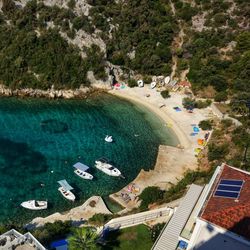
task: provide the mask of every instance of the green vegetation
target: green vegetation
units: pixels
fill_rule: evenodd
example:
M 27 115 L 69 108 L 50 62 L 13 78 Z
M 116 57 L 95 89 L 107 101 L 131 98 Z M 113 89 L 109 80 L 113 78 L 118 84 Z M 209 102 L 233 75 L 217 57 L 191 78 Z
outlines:
M 169 91 L 168 90 L 164 90 L 162 91 L 161 92 L 161 96 L 165 99 L 170 97 Z
M 84 29 L 89 32 L 94 32 L 86 17 L 76 17 L 72 11 L 55 6 L 51 7 L 46 6 L 33 0 L 27 3 L 24 8 L 17 8 L 12 0 L 5 0 L 3 3 L 3 19 L 10 19 L 10 26 L 5 21 L 0 22 L 0 81 L 1 82 L 13 89 L 29 87 L 36 88 L 45 89 L 49 88 L 53 85 L 56 89 L 78 88 L 81 84 L 85 85 L 89 84 L 86 78 L 87 70 L 93 70 L 97 78 L 105 79 L 106 75 L 104 68 L 103 55 L 98 48 L 94 47 L 86 50 L 90 59 L 82 59 L 79 49 L 71 45 L 58 33 L 61 28 L 73 39 L 75 30 Z M 54 22 L 54 28 L 48 28 L 48 22 Z M 69 29 L 69 21 L 73 22 L 73 29 Z M 69 2 L 72 6 L 73 1 Z
M 215 128 L 210 142 L 208 145 L 208 150 L 207 154 L 208 160 L 211 165 L 217 165 L 223 162 L 226 162 L 230 165 L 246 170 L 250 171 L 250 154 L 249 150 L 250 140 L 250 135 L 248 130 L 243 126 L 236 127 L 231 120 L 222 120 L 221 124 L 217 124 L 216 128 Z
M 128 81 L 128 86 L 132 88 L 138 86 L 137 83 L 138 82 L 134 79 L 130 78 Z
M 53 223 L 47 223 L 42 227 L 31 231 L 31 232 L 42 244 L 47 245 L 53 241 L 59 239 L 63 238 L 61 237 L 66 237 L 71 231 L 71 221 L 67 221 L 63 222 L 61 221 L 57 221 Z
M 170 47 L 175 33 L 178 29 L 170 8 L 167 2 L 158 0 L 154 1 L 144 1 L 138 0 L 122 2 L 113 1 L 88 1 L 95 6 L 91 10 L 91 14 L 93 18 L 93 24 L 100 29 L 104 31 L 109 30 L 109 23 L 105 22 L 108 18 L 112 18 L 111 23 L 117 27 L 116 29 L 112 29 L 112 37 L 110 40 L 106 35 L 107 51 L 107 57 L 112 63 L 127 67 L 142 73 L 150 75 L 154 74 L 158 75 L 164 73 L 168 74 L 171 61 L 171 51 Z M 135 54 L 134 58 L 129 56 L 130 52 Z
M 164 223 L 160 223 L 155 225 L 151 228 L 151 237 L 153 242 L 155 242 L 158 237 L 160 234 L 162 230 L 166 224 Z
M 211 130 L 212 128 L 212 122 L 209 120 L 202 120 L 204 121 L 200 121 L 199 126 L 202 130 Z
M 97 244 L 98 235 L 95 228 L 87 227 L 82 227 L 80 228 L 76 228 L 72 230 L 72 235 L 68 238 L 69 246 L 69 250 L 91 250 L 98 249 Z
M 211 100 L 204 100 L 206 101 L 199 100 L 197 101 L 193 98 L 185 97 L 184 99 L 183 97 L 182 103 L 184 107 L 184 108 L 189 109 L 197 108 L 200 109 L 205 108 L 211 105 Z
M 89 223 L 99 226 L 103 225 L 111 219 L 113 218 L 113 215 L 107 214 L 103 214 L 99 213 L 94 215 L 89 219 Z
M 139 196 L 139 197 L 142 201 L 140 207 L 141 210 L 146 210 L 148 209 L 148 205 L 156 202 L 162 199 L 163 197 L 164 191 L 161 190 L 157 187 L 149 187 L 145 188 Z
M 214 171 L 214 168 L 211 168 L 207 171 L 199 171 L 201 170 L 193 171 L 187 171 L 182 179 L 175 185 L 174 185 L 167 190 L 160 190 L 159 188 L 155 187 L 149 187 L 144 189 L 140 196 L 139 196 L 142 201 L 140 206 L 140 210 L 146 210 L 150 204 L 155 203 L 167 203 L 182 197 L 187 189 L 187 186 L 192 184 L 193 183 L 201 184 L 208 183 Z
M 110 234 L 107 240 L 107 245 L 103 246 L 102 249 L 125 250 L 129 250 L 133 249 L 140 250 L 149 250 L 151 249 L 153 245 L 153 241 L 151 237 L 151 231 L 147 226 L 143 225 L 138 225 L 138 226 L 126 228 L 118 231 L 117 233 L 114 232 L 110 233 Z

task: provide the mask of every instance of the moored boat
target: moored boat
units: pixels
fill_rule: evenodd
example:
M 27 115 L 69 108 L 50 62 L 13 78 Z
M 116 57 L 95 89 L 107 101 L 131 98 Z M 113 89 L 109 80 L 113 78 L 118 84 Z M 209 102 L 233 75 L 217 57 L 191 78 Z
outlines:
M 93 178 L 93 177 L 90 173 L 86 172 L 89 168 L 89 167 L 79 162 L 78 162 L 72 166 L 77 169 L 74 172 L 75 174 L 84 179 L 92 180 Z
M 75 200 L 75 195 L 70 191 L 73 190 L 73 187 L 70 186 L 66 180 L 61 180 L 57 182 L 62 186 L 58 188 L 58 191 L 67 199 L 73 201 Z
M 95 167 L 100 170 L 106 174 L 111 176 L 115 176 L 117 177 L 121 176 L 121 172 L 119 170 L 109 163 L 109 160 L 108 160 L 104 158 L 101 158 L 95 161 Z
M 23 202 L 22 201 L 21 206 L 27 209 L 34 210 L 40 210 L 47 209 L 47 201 L 42 201 L 31 200 L 27 201 Z

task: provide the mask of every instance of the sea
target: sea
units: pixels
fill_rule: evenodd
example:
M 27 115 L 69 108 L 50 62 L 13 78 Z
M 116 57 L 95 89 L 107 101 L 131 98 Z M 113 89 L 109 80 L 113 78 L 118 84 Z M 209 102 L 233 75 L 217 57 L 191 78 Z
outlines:
M 46 216 L 55 212 L 62 212 L 80 205 L 88 198 L 94 195 L 106 196 L 119 190 L 133 180 L 142 169 L 148 170 L 153 168 L 157 158 L 158 148 L 160 144 L 176 146 L 179 141 L 171 129 L 166 126 L 162 120 L 153 113 L 142 106 L 108 94 L 101 94 L 82 100 L 55 100 L 28 98 L 24 99 L 14 98 L 0 98 L 0 224 L 24 223 L 38 216 Z M 105 157 L 112 161 L 122 173 L 125 179 L 108 176 L 94 167 L 95 160 L 101 157 Z M 65 179 L 74 188 L 73 192 L 78 199 L 73 203 L 65 199 L 58 191 L 58 181 Z M 21 202 L 32 199 L 48 201 L 49 206 L 47 210 L 39 211 L 26 210 L 20 206 Z M 91 181 L 82 179 L 75 175 L 73 166 L 76 162 L 80 162 L 90 167 L 90 172 L 95 178 Z M 114 143 L 107 143 L 104 139 L 106 135 L 113 135 Z

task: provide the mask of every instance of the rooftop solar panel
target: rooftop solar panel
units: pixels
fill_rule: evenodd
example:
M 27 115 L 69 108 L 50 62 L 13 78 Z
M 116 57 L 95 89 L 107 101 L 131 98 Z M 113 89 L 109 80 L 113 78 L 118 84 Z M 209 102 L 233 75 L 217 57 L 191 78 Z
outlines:
M 232 192 L 220 191 L 216 191 L 214 195 L 215 196 L 217 196 L 229 198 L 238 198 L 239 194 L 239 192 Z
M 220 184 L 228 185 L 241 186 L 242 186 L 243 182 L 242 180 L 226 180 L 224 179 L 220 181 Z
M 223 185 L 219 185 L 217 188 L 217 190 L 232 191 L 239 192 L 241 190 L 241 186 L 237 186 Z

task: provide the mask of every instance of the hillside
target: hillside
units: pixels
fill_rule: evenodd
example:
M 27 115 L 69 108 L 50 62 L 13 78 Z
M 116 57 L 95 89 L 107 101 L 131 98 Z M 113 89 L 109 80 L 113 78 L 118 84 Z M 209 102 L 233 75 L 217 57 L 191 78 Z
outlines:
M 80 1 L 72 0 L 17 1 L 9 0 L 2 0 L 0 18 L 0 82 L 12 88 L 20 88 L 29 87 L 46 89 L 54 85 L 55 88 L 76 88 L 83 84 L 88 86 L 91 82 L 88 76 L 88 71 L 93 71 L 96 79 L 107 80 L 110 65 L 119 69 L 119 80 L 127 80 L 137 74 L 141 74 L 149 81 L 153 75 L 170 75 L 174 77 L 183 79 L 187 76 L 195 93 L 204 97 L 215 97 L 222 100 L 230 99 L 245 100 L 250 99 L 250 81 L 248 76 L 250 69 L 250 41 L 249 22 L 250 4 L 243 0 L 194 0 L 176 1 L 160 0 L 84 0 Z

